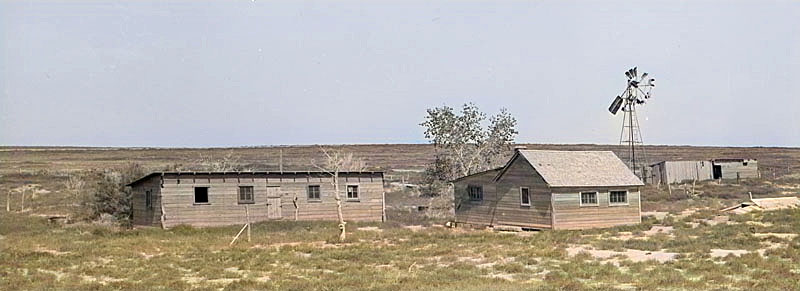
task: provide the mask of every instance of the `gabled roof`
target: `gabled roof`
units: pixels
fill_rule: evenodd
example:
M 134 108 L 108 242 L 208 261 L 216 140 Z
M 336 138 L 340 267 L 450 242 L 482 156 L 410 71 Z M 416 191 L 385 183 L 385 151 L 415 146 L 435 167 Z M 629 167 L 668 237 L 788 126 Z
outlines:
M 229 176 L 252 175 L 324 175 L 328 175 L 328 172 L 316 171 L 224 171 L 226 172 L 218 171 L 199 171 L 195 172 L 191 171 L 183 171 L 179 172 L 153 172 L 147 175 L 129 183 L 125 186 L 133 186 L 150 178 L 156 176 L 164 176 L 168 175 L 172 176 L 177 175 L 184 175 L 188 176 L 193 175 L 222 175 Z M 379 174 L 383 177 L 383 172 L 379 171 L 340 171 L 339 175 L 368 174 Z
M 524 158 L 543 178 L 551 187 L 585 187 L 608 186 L 641 186 L 645 184 L 611 151 L 556 151 L 534 150 L 518 150 L 509 162 L 494 180 L 499 180 L 514 160 L 518 158 Z
M 469 175 L 457 178 L 449 182 L 451 182 L 451 183 L 459 181 L 463 179 L 479 175 L 490 173 L 495 173 L 503 169 L 503 167 L 499 167 L 497 168 L 491 169 L 479 172 L 474 173 Z

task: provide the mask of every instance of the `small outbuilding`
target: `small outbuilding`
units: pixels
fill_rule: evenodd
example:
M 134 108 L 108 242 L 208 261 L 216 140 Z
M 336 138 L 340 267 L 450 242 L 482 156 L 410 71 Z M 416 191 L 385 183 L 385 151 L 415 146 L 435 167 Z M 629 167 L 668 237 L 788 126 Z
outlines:
M 495 227 L 504 226 L 538 229 L 581 229 L 636 224 L 641 222 L 640 207 L 640 187 L 644 185 L 612 151 L 557 151 L 517 150 L 504 167 L 474 174 L 454 180 L 455 208 L 456 223 Z
M 757 159 L 733 159 L 727 158 L 725 159 L 716 159 L 712 160 L 713 164 L 713 178 L 716 179 L 730 180 L 735 179 L 758 178 L 759 176 Z
M 184 224 L 194 226 L 216 226 L 247 223 L 248 217 L 251 222 L 271 220 L 328 220 L 337 220 L 337 209 L 331 175 L 323 172 L 281 172 L 158 172 L 152 173 L 129 184 L 132 189 L 133 224 L 168 227 Z M 381 221 L 384 216 L 384 180 L 382 172 L 339 172 L 339 179 L 344 219 L 350 221 Z
M 678 183 L 686 181 L 694 181 L 711 180 L 713 177 L 713 166 L 711 161 L 663 161 L 658 163 L 650 165 L 649 173 L 645 180 L 650 184 L 659 184 Z

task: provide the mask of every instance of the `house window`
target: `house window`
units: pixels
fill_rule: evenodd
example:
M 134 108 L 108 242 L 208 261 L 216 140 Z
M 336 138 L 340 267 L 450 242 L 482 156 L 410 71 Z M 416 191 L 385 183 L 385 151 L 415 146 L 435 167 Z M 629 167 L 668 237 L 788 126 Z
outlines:
M 359 198 L 358 185 L 347 185 L 347 189 L 346 187 L 347 193 L 347 199 L 350 200 L 358 200 Z
M 468 187 L 468 192 L 470 201 L 482 201 L 483 199 L 483 195 L 482 186 L 477 186 L 471 185 L 469 186 Z
M 240 186 L 239 189 L 239 196 L 238 203 L 241 204 L 253 204 L 255 203 L 254 198 L 254 187 L 252 186 Z
M 597 194 L 596 192 L 582 192 L 581 195 L 581 205 L 598 205 Z
M 312 200 L 317 201 L 321 200 L 320 190 L 320 186 L 318 185 L 309 185 L 307 189 L 307 194 L 308 200 Z
M 146 209 L 150 210 L 153 209 L 152 200 L 152 191 L 150 190 L 146 190 L 145 193 L 145 201 Z
M 747 166 L 748 164 L 748 162 L 743 162 L 743 166 Z
M 197 204 L 205 204 L 209 203 L 208 190 L 209 187 L 195 187 L 194 190 L 194 203 Z
M 627 191 L 610 191 L 610 195 L 609 200 L 611 204 L 627 204 Z
M 529 188 L 525 187 L 521 187 L 520 190 L 520 198 L 521 206 L 529 206 L 531 205 L 530 198 Z

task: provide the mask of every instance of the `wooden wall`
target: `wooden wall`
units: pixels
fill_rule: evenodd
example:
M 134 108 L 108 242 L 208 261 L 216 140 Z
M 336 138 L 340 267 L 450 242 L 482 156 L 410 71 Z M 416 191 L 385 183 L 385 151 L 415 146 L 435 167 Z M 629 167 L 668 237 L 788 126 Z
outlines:
M 755 178 L 759 178 L 758 169 L 758 165 L 757 160 L 746 160 L 743 162 L 739 161 L 723 162 L 715 162 L 714 164 L 721 167 L 722 175 L 722 179 L 736 179 Z M 745 167 L 744 163 L 748 163 Z
M 497 224 L 536 228 L 551 228 L 551 192 L 549 187 L 542 177 L 535 170 L 524 158 L 516 158 L 497 182 L 496 191 L 498 196 L 495 219 Z M 521 206 L 520 193 L 520 187 L 525 187 L 529 188 L 531 199 L 531 206 Z
M 161 194 L 165 214 L 165 223 L 166 227 L 184 224 L 195 226 L 212 226 L 236 224 L 244 224 L 246 220 L 245 206 L 252 222 L 275 219 L 294 220 L 295 208 L 293 202 L 295 195 L 297 199 L 299 220 L 337 220 L 336 206 L 331 178 L 318 175 L 286 174 L 281 176 L 244 174 L 237 175 L 197 175 L 165 177 Z M 343 213 L 346 220 L 353 221 L 381 221 L 383 217 L 383 180 L 380 173 L 352 175 L 340 177 L 340 194 L 343 200 Z M 254 204 L 239 204 L 238 199 L 239 186 L 254 186 Z M 208 194 L 209 204 L 194 204 L 194 187 L 209 187 Z M 320 185 L 321 201 L 308 201 L 306 188 L 310 185 Z M 359 199 L 351 201 L 346 199 L 346 185 L 359 185 Z M 151 179 L 158 181 L 159 176 Z M 144 191 L 139 196 L 144 197 Z
M 696 180 L 700 181 L 713 179 L 713 166 L 711 161 L 666 161 L 652 166 L 651 171 L 652 180 L 647 182 L 652 184 L 673 183 L 677 183 Z
M 641 223 L 640 202 L 640 193 L 638 187 L 599 187 L 595 188 L 553 188 L 553 211 L 554 215 L 553 219 L 554 229 L 582 229 L 608 227 Z M 628 190 L 627 205 L 609 205 L 609 191 Z M 598 206 L 580 206 L 580 192 L 598 192 Z
M 161 225 L 160 219 L 161 211 L 160 207 L 161 203 L 160 192 L 161 192 L 160 181 L 159 177 L 154 177 L 135 186 L 137 187 L 132 187 L 132 195 L 131 200 L 133 216 L 133 225 L 157 226 Z M 148 209 L 146 206 L 145 193 L 148 190 L 152 191 L 152 208 Z
M 517 158 L 511 164 L 501 179 L 496 182 L 492 181 L 498 171 L 490 171 L 484 174 L 470 177 L 454 182 L 454 188 L 457 206 L 456 213 L 456 222 L 480 225 L 503 225 L 536 228 L 550 228 L 550 191 L 541 176 L 523 159 Z M 470 202 L 467 190 L 468 185 L 484 185 L 484 200 L 480 202 Z M 531 197 L 531 206 L 522 206 L 520 199 L 520 187 L 528 187 Z
M 481 225 L 491 225 L 494 214 L 493 201 L 496 201 L 496 196 L 495 185 L 493 181 L 497 171 L 488 171 L 483 173 L 464 178 L 453 183 L 454 187 L 455 221 L 459 223 L 465 223 Z M 468 185 L 483 186 L 483 194 L 484 200 L 480 202 L 470 201 L 468 191 Z

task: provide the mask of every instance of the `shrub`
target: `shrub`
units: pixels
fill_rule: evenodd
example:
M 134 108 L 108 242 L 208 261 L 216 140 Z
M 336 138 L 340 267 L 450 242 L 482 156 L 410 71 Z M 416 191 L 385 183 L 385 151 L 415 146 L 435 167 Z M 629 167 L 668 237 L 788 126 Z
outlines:
M 92 218 L 96 219 L 100 218 L 105 214 L 113 216 L 121 226 L 130 226 L 132 216 L 131 191 L 125 185 L 136 179 L 142 177 L 145 173 L 145 169 L 136 163 L 130 163 L 120 170 L 108 170 L 95 174 L 95 182 L 91 184 L 91 197 L 88 203 L 92 211 Z

